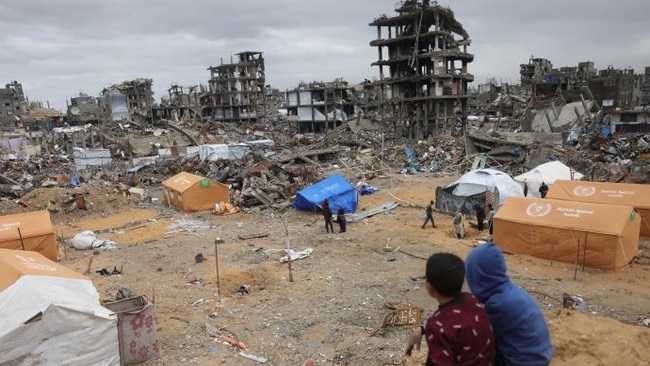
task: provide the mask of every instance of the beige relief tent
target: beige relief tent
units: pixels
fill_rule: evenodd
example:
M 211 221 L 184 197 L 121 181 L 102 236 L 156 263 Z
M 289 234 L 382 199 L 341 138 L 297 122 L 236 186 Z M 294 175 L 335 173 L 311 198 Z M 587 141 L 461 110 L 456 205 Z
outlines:
M 36 251 L 48 258 L 55 261 L 58 259 L 58 247 L 53 228 L 49 212 L 44 210 L 16 214 L 4 216 L 0 216 L 0 248 L 18 250 Z
M 650 237 L 650 185 L 642 184 L 617 183 L 605 182 L 577 181 L 558 180 L 549 190 L 547 197 L 549 198 L 582 202 L 632 206 L 641 217 L 640 236 Z
M 229 202 L 229 187 L 224 184 L 196 175 L 185 172 L 182 172 L 166 180 L 162 184 L 164 191 L 164 199 L 166 203 L 177 208 L 182 211 L 188 212 L 209 210 L 214 209 L 215 204 L 221 202 Z
M 497 212 L 493 220 L 493 241 L 506 252 L 527 255 L 570 263 L 575 263 L 601 269 L 617 270 L 624 268 L 638 252 L 640 219 L 631 206 L 606 205 L 549 199 L 511 197 Z
M 98 292 L 90 280 L 67 268 L 46 258 L 37 252 L 0 249 L 0 365 L 83 365 L 120 366 L 119 344 L 117 323 L 119 318 L 111 311 L 101 306 Z

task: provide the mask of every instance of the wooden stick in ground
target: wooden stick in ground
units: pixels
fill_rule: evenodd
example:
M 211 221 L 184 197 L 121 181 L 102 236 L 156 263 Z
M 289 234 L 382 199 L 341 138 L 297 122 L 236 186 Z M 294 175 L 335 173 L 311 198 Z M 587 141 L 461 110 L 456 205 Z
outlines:
M 288 265 L 289 279 L 290 282 L 293 282 L 292 267 L 292 261 L 290 253 L 291 249 L 290 248 L 290 242 L 288 238 L 286 238 L 286 250 L 288 261 L 287 260 Z
M 217 294 L 219 298 L 220 296 L 220 284 L 219 265 L 218 245 L 219 244 L 215 241 L 214 246 L 215 244 L 215 266 L 216 270 L 217 288 Z
M 577 272 L 579 260 L 580 254 L 580 241 L 578 238 L 578 244 L 576 252 L 576 257 L 574 269 L 574 274 L 573 279 L 576 280 L 577 278 Z
M 290 245 L 290 241 L 289 239 L 288 228 L 286 223 L 283 219 L 282 223 L 284 227 L 285 231 L 285 238 L 287 259 L 289 276 L 289 281 L 293 283 L 292 264 L 292 259 L 290 253 L 291 250 Z
M 92 264 L 93 260 L 93 257 L 91 256 L 88 261 L 87 265 L 86 270 L 84 273 L 85 275 L 90 274 Z

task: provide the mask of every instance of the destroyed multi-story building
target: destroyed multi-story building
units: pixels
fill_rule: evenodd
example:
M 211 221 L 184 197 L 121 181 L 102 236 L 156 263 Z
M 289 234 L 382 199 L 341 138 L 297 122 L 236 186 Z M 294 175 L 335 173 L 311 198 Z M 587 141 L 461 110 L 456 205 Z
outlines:
M 153 83 L 152 79 L 143 78 L 139 78 L 134 80 L 128 81 L 105 88 L 101 93 L 102 96 L 100 102 L 102 109 L 107 115 L 107 119 L 113 121 L 118 121 L 122 120 L 143 123 L 152 121 L 153 113 L 152 109 L 154 100 L 152 87 Z
M 650 66 L 646 67 L 645 66 L 645 70 L 641 92 L 641 105 L 646 106 L 650 106 Z
M 221 60 L 221 65 L 209 67 L 210 75 L 209 85 L 211 100 L 210 107 L 206 108 L 206 114 L 216 120 L 223 122 L 255 122 L 259 118 L 264 117 L 266 113 L 265 94 L 265 64 L 262 52 L 247 51 L 236 54 L 238 60 L 225 63 Z
M 553 67 L 551 61 L 547 59 L 543 58 L 535 58 L 531 56 L 528 63 L 520 65 L 520 72 L 521 86 L 529 88 L 534 91 L 535 86 L 539 83 L 545 81 L 547 75 L 551 73 Z
M 67 110 L 67 121 L 72 125 L 77 125 L 101 121 L 102 113 L 98 98 L 90 96 L 84 93 L 80 92 L 78 96 L 70 99 L 69 104 L 66 100 Z
M 286 92 L 287 119 L 295 130 L 300 133 L 312 132 L 319 133 L 332 129 L 345 122 L 355 114 L 354 89 L 348 86 L 347 82 L 341 79 L 337 79 L 332 82 L 324 82 L 302 83 L 296 88 Z
M 23 90 L 22 85 L 16 81 L 6 84 L 5 88 L 0 89 L 0 126 L 4 126 L 8 124 L 12 124 L 21 116 L 26 112 L 25 96 Z
M 384 92 L 379 111 L 383 119 L 388 121 L 406 137 L 414 139 L 419 139 L 438 134 L 453 133 L 459 122 L 467 113 L 468 85 L 475 78 L 468 71 L 468 64 L 473 61 L 473 55 L 466 51 L 471 42 L 469 35 L 460 22 L 457 21 L 452 10 L 435 2 L 410 0 L 397 3 L 395 16 L 382 15 L 369 24 L 377 29 L 377 38 L 369 43 L 378 49 L 378 60 L 371 65 L 379 67 L 379 82 Z
M 597 70 L 592 61 L 580 62 L 577 67 L 567 66 L 554 69 L 550 60 L 538 58 L 531 58 L 528 64 L 520 64 L 521 85 L 527 88 L 539 100 L 555 97 L 559 92 L 568 103 L 581 100 L 581 94 L 587 94 L 606 109 L 611 108 L 619 108 L 628 109 L 643 105 L 643 93 L 644 77 L 635 73 L 632 68 L 616 69 L 611 66 L 603 70 Z
M 203 109 L 201 102 L 201 97 L 209 94 L 206 85 L 182 86 L 174 82 L 168 89 L 168 97 L 161 97 L 161 103 L 153 108 L 154 120 L 165 119 L 178 121 L 189 120 L 193 121 L 202 119 Z

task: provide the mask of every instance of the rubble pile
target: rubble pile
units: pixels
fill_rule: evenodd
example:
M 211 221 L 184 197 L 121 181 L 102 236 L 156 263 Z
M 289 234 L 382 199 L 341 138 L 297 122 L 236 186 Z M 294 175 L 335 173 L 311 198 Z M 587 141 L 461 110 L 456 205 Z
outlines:
M 275 123 L 236 125 L 213 122 L 187 122 L 179 123 L 164 120 L 145 126 L 134 123 L 113 123 L 109 125 L 87 125 L 79 129 L 83 142 L 110 149 L 114 160 L 109 164 L 77 172 L 68 149 L 61 145 L 64 135 L 47 131 L 42 134 L 40 155 L 19 156 L 4 149 L 0 157 L 0 198 L 5 201 L 16 200 L 37 187 L 75 188 L 82 182 L 97 182 L 121 195 L 135 185 L 147 186 L 156 185 L 174 174 L 185 171 L 230 184 L 233 203 L 239 207 L 287 208 L 297 191 L 337 171 L 354 180 L 367 180 L 390 173 L 415 174 L 422 171 L 443 174 L 463 173 L 475 167 L 492 167 L 516 176 L 546 161 L 559 160 L 584 174 L 588 180 L 645 183 L 650 181 L 648 170 L 650 159 L 650 134 L 603 135 L 596 129 L 585 130 L 569 139 L 563 133 L 560 143 L 534 141 L 521 137 L 513 123 L 493 122 L 482 127 L 480 122 L 469 123 L 472 136 L 482 136 L 476 143 L 479 153 L 469 153 L 466 136 L 441 135 L 420 141 L 406 140 L 391 128 L 374 122 L 367 125 L 353 120 L 323 134 L 292 134 L 289 123 Z M 133 167 L 131 160 L 148 153 L 154 154 L 174 145 L 188 146 L 210 143 L 244 143 L 257 140 L 270 140 L 272 144 L 256 148 L 242 159 L 203 161 L 194 153 L 183 153 L 179 155 L 153 155 L 152 159 Z M 72 205 L 68 197 L 55 200 L 59 206 Z M 523 102 L 514 103 L 513 113 L 522 108 Z M 62 210 L 51 203 L 50 209 Z M 79 139 L 67 143 L 80 143 Z

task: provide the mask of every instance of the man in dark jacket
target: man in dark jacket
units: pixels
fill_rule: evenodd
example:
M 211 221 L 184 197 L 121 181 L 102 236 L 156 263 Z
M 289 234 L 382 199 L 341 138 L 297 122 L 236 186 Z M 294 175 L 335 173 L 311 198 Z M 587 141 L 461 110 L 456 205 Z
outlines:
M 485 210 L 482 205 L 477 203 L 474 207 L 476 217 L 477 221 L 477 227 L 479 232 L 483 231 L 484 227 L 484 221 L 486 217 L 486 213 Z
M 540 197 L 543 198 L 547 195 L 549 188 L 545 183 L 546 182 L 542 182 L 539 188 Z
M 424 229 L 426 225 L 430 220 L 432 224 L 433 229 L 434 228 L 436 227 L 433 217 L 433 201 L 430 201 L 429 205 L 426 206 L 425 213 L 425 220 L 422 226 L 422 229 Z
M 332 220 L 332 212 L 329 206 L 329 202 L 326 198 L 323 202 L 322 207 L 322 213 L 325 221 L 325 225 L 327 233 L 334 233 L 333 225 Z
M 492 324 L 497 350 L 496 366 L 516 366 L 520 365 L 533 366 L 548 366 L 553 356 L 553 349 L 544 315 L 536 302 L 526 291 L 514 284 L 506 274 L 507 269 L 503 253 L 492 241 L 474 248 L 468 255 L 465 262 L 467 283 L 471 291 L 479 301 L 483 303 Z

